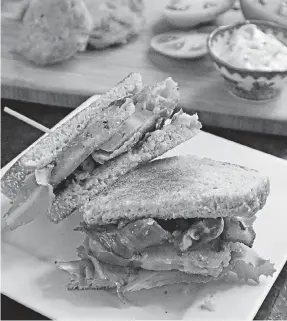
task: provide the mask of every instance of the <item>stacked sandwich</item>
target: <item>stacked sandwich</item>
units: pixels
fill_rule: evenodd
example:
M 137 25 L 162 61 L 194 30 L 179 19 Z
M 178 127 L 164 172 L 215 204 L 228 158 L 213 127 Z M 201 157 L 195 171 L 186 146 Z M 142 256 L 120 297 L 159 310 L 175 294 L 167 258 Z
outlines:
M 7 223 L 12 229 L 31 221 L 41 212 L 46 212 L 51 220 L 56 223 L 74 213 L 82 216 L 82 223 L 76 230 L 84 235 L 84 240 L 77 250 L 79 259 L 71 262 L 56 262 L 57 266 L 70 274 L 69 289 L 97 289 L 116 288 L 120 299 L 128 292 L 181 283 L 203 283 L 222 278 L 231 272 L 246 281 L 251 280 L 258 282 L 261 275 L 274 275 L 273 264 L 261 258 L 251 249 L 255 238 L 253 226 L 255 215 L 265 204 L 269 191 L 269 179 L 254 170 L 239 166 L 194 156 L 181 156 L 152 160 L 197 134 L 201 126 L 196 115 L 191 116 L 176 108 L 179 97 L 177 84 L 170 78 L 152 87 L 144 86 L 139 74 L 132 74 L 106 94 L 34 145 L 6 174 L 2 181 L 3 192 L 14 201 L 6 217 Z
M 95 199 L 86 204 L 83 213 L 83 223 L 77 230 L 83 232 L 85 236 L 84 243 L 78 249 L 79 260 L 70 262 L 57 262 L 57 266 L 71 275 L 69 289 L 84 289 L 117 288 L 120 299 L 128 292 L 180 283 L 203 283 L 222 278 L 232 272 L 245 281 L 252 280 L 258 283 L 260 275 L 272 275 L 274 271 L 273 264 L 259 257 L 251 248 L 256 237 L 252 226 L 256 212 L 264 206 L 269 190 L 269 180 L 253 170 L 230 164 L 193 156 L 179 156 L 156 160 L 139 168 L 120 178 L 113 186 L 108 188 Z

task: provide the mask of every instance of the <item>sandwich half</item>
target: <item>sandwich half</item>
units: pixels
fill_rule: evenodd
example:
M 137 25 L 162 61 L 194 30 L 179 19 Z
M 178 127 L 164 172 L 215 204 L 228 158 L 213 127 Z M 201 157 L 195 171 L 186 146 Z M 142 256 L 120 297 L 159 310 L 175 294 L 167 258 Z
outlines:
M 106 189 L 94 199 L 81 207 L 84 221 L 76 230 L 85 234 L 84 243 L 78 249 L 79 260 L 68 262 L 56 262 L 57 266 L 71 275 L 68 289 L 91 289 L 116 288 L 120 297 L 129 292 L 179 283 L 203 283 L 222 278 L 232 272 L 245 281 L 252 280 L 258 283 L 260 275 L 271 276 L 275 271 L 272 263 L 261 258 L 251 249 L 255 238 L 255 232 L 252 226 L 257 212 L 264 206 L 269 193 L 269 179 L 254 170 L 231 164 L 194 156 L 178 156 L 153 161 L 138 168 L 122 177 L 112 186 Z
M 6 216 L 6 222 L 11 229 L 16 228 L 33 220 L 36 216 L 47 213 L 52 222 L 57 223 L 74 212 L 78 212 L 78 208 L 133 169 L 161 155 L 197 134 L 201 127 L 197 115 L 187 115 L 181 110 L 177 108 L 179 97 L 178 85 L 170 77 L 152 86 L 144 86 L 140 74 L 131 74 L 121 82 L 93 103 L 47 135 L 42 138 L 23 155 L 8 171 L 2 179 L 2 192 L 12 200 L 12 206 Z

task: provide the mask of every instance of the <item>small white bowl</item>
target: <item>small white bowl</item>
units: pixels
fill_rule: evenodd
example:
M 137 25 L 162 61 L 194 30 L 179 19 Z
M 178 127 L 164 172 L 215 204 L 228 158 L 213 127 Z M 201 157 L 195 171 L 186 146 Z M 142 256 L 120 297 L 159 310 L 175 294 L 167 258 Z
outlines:
M 287 45 L 287 28 L 271 22 L 254 20 L 250 20 L 232 25 L 220 27 L 213 31 L 209 36 L 207 45 L 209 53 L 215 65 L 225 80 L 225 84 L 228 90 L 239 97 L 251 100 L 265 100 L 273 98 L 279 93 L 286 82 L 287 78 L 287 70 L 277 71 L 276 70 L 272 71 L 252 70 L 244 68 L 239 68 L 232 65 L 220 58 L 224 52 L 228 51 L 229 40 L 234 31 L 238 29 L 245 24 L 253 23 L 261 30 L 264 32 L 271 32 L 275 37 L 286 45 Z
M 235 0 L 189 0 L 190 4 L 189 8 L 182 10 L 178 10 L 170 8 L 170 5 L 166 6 L 163 13 L 165 17 L 169 22 L 169 23 L 178 28 L 187 29 L 185 28 L 190 28 L 199 24 L 209 22 L 214 20 L 219 15 L 233 7 Z

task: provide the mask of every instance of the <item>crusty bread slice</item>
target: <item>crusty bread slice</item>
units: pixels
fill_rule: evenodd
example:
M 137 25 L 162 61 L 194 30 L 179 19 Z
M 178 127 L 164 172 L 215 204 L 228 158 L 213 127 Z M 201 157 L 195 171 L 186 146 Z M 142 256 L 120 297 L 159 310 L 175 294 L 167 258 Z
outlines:
M 130 94 L 139 92 L 143 87 L 141 75 L 137 73 L 132 73 L 111 89 L 106 93 L 102 95 L 94 102 L 68 120 L 62 125 L 56 128 L 49 135 L 45 135 L 40 139 L 38 143 L 28 150 L 4 175 L 1 180 L 2 193 L 10 199 L 14 199 L 23 183 L 25 177 L 36 169 L 44 166 L 51 162 L 55 157 L 55 156 L 60 154 L 61 150 L 73 140 L 86 127 L 98 110 L 107 108 L 109 104 Z
M 86 203 L 106 188 L 115 183 L 118 179 L 138 166 L 148 162 L 153 159 L 162 155 L 166 152 L 180 144 L 190 139 L 198 133 L 202 125 L 198 120 L 197 115 L 190 116 L 182 112 L 179 116 L 174 118 L 171 123 L 160 129 L 150 133 L 150 135 L 140 148 L 134 148 L 130 151 L 121 155 L 114 159 L 95 169 L 93 175 L 82 185 L 76 183 L 72 184 L 56 197 L 52 207 L 48 214 L 51 220 L 56 223 L 68 216 L 77 207 Z
M 254 170 L 231 164 L 194 156 L 179 156 L 157 160 L 141 167 L 120 178 L 114 185 L 100 194 L 85 207 L 84 219 L 87 224 L 95 224 L 102 225 L 112 223 L 117 223 L 121 220 L 134 220 L 149 217 L 164 219 L 203 217 L 210 218 L 215 217 L 252 216 L 264 206 L 269 192 L 269 179 Z

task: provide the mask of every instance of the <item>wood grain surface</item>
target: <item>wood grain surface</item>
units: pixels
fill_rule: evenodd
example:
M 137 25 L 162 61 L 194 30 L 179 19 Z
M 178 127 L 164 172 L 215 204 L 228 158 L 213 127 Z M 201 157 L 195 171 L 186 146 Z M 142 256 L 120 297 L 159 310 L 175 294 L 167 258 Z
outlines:
M 135 71 L 141 73 L 146 83 L 153 83 L 171 75 L 179 83 L 181 94 L 180 106 L 189 112 L 198 112 L 201 120 L 204 125 L 253 131 L 287 136 L 287 88 L 278 98 L 265 102 L 253 102 L 240 99 L 228 93 L 221 77 L 208 56 L 195 60 L 177 60 L 160 55 L 149 48 L 149 43 L 152 35 L 172 29 L 162 17 L 162 10 L 168 0 L 146 0 L 146 13 L 147 23 L 144 32 L 126 46 L 113 48 L 103 51 L 89 51 L 79 54 L 67 62 L 44 68 L 32 65 L 14 53 L 12 49 L 16 41 L 21 25 L 14 19 L 2 17 L 2 97 L 12 99 L 58 106 L 75 107 L 91 95 L 104 92 L 129 73 Z M 215 24 L 221 24 L 230 23 L 243 18 L 239 11 L 231 11 L 218 18 Z M 200 28 L 206 31 L 212 31 L 216 25 L 211 25 Z

